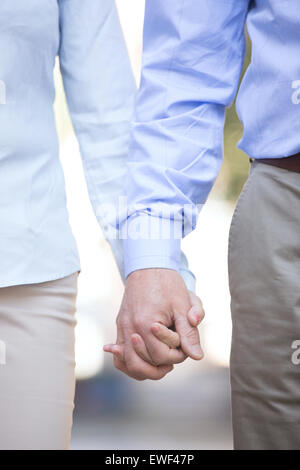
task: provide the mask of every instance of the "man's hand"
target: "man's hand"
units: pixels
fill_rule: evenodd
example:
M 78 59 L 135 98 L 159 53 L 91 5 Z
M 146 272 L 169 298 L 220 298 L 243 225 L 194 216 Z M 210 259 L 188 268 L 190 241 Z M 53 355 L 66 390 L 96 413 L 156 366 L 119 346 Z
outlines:
M 145 269 L 133 272 L 127 279 L 123 300 L 117 320 L 117 345 L 106 345 L 104 350 L 114 353 L 115 366 L 127 374 L 139 380 L 143 380 L 149 378 L 155 380 L 162 378 L 173 369 L 173 364 L 181 362 L 188 356 L 197 360 L 201 359 L 203 355 L 200 345 L 199 335 L 196 326 L 204 316 L 204 312 L 196 296 L 190 296 L 181 277 L 176 271 L 164 269 Z M 177 333 L 173 332 L 168 328 L 173 328 Z

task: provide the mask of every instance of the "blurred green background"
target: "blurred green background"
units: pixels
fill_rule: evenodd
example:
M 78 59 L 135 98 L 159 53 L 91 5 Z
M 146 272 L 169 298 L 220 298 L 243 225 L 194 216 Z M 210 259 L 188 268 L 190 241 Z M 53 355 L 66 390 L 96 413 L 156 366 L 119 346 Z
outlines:
M 240 193 L 248 173 L 249 165 L 249 161 L 246 154 L 236 147 L 237 143 L 242 136 L 243 130 L 235 109 L 235 100 L 231 107 L 227 109 L 224 136 L 224 159 L 220 174 L 216 182 L 214 190 L 219 193 L 219 196 L 231 201 L 235 201 Z M 249 65 L 251 53 L 251 44 L 248 36 L 246 33 L 246 39 L 247 45 L 243 69 L 242 78 L 248 65 Z

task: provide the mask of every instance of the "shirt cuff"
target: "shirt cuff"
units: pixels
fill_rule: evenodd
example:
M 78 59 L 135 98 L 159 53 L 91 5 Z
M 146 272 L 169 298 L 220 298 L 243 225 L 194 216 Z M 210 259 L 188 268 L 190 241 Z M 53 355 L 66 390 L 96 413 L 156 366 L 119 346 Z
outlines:
M 123 241 L 124 260 L 125 278 L 132 272 L 137 270 L 151 268 L 162 268 L 180 271 L 181 247 L 181 237 L 175 237 L 175 224 L 173 220 L 168 220 L 170 236 L 167 238 L 152 237 L 150 236 L 142 238 L 141 236 L 131 237 L 127 230 L 127 235 Z M 155 217 L 145 214 L 140 214 L 133 219 L 136 226 L 139 222 L 145 226 L 146 218 L 149 223 L 149 227 Z

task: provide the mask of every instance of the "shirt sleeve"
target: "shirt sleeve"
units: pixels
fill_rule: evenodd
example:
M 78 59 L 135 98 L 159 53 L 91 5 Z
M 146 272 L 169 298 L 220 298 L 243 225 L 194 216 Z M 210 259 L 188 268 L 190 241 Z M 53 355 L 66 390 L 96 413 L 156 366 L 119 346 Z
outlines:
M 223 135 L 225 108 L 233 101 L 241 72 L 245 49 L 244 25 L 249 5 L 249 0 L 146 0 L 143 54 L 143 65 L 140 89 L 138 93 L 129 153 L 127 194 L 129 211 L 124 230 L 125 276 L 136 269 L 159 267 L 179 270 L 181 258 L 180 251 L 180 239 L 194 229 L 200 208 L 205 202 L 221 166 L 223 153 Z
M 121 275 L 124 280 L 124 262 L 122 242 L 119 231 L 120 221 L 126 218 L 127 214 L 125 183 L 126 179 L 130 128 L 133 116 L 136 88 L 114 0 L 59 0 L 60 16 L 60 40 L 59 59 L 68 106 L 75 132 L 79 142 L 81 155 L 90 198 L 95 214 L 106 238 L 110 244 Z M 179 271 L 189 289 L 194 291 L 195 279 L 189 268 L 185 255 L 182 252 Z

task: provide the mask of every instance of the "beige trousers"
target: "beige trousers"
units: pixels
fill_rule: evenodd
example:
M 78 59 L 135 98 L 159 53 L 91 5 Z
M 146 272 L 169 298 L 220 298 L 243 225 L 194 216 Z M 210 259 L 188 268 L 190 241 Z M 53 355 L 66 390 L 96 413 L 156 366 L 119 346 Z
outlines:
M 255 450 L 260 449 L 300 449 L 300 356 L 299 352 L 300 338 L 300 174 L 254 161 L 251 166 L 250 174 L 238 202 L 231 225 L 229 245 L 229 274 L 232 303 L 233 334 L 232 339 L 231 372 L 234 448 Z
M 70 440 L 75 383 L 74 370 L 74 346 L 75 306 L 78 272 L 62 279 L 36 284 L 13 286 L 0 289 L 0 449 L 68 449 Z

